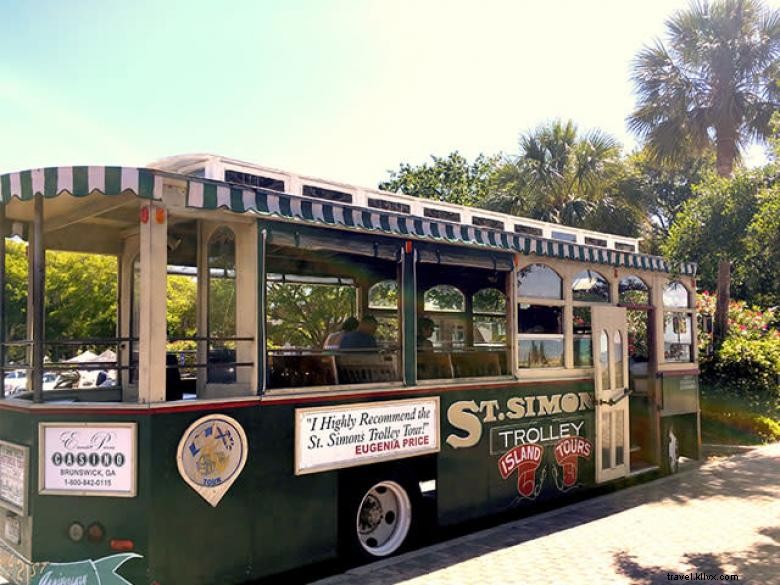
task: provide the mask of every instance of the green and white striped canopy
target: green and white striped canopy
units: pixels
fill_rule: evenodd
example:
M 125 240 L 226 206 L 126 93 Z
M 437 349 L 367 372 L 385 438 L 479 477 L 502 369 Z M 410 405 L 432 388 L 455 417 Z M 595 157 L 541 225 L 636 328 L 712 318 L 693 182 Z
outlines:
M 358 207 L 346 204 L 181 175 L 150 169 L 125 167 L 73 166 L 30 170 L 0 176 L 0 195 L 4 204 L 15 198 L 28 201 L 38 194 L 50 199 L 64 193 L 79 197 L 95 193 L 111 196 L 129 192 L 146 199 L 161 199 L 163 180 L 170 177 L 187 183 L 187 207 L 207 210 L 224 209 L 239 213 L 251 213 L 273 219 L 314 224 L 341 229 L 376 232 L 392 236 L 471 246 L 545 257 L 551 257 L 635 269 L 672 273 L 672 265 L 660 257 L 542 238 L 398 213 Z M 694 276 L 696 272 L 696 263 L 685 263 L 678 267 L 681 274 Z

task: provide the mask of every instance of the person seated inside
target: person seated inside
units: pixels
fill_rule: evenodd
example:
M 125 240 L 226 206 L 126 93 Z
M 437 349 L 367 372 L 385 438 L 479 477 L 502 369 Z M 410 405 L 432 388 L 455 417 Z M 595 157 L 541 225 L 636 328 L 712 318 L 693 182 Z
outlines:
M 417 347 L 419 351 L 433 351 L 434 347 L 430 338 L 433 334 L 434 330 L 434 323 L 432 319 L 425 317 L 423 317 L 418 320 Z
M 352 316 L 350 316 L 343 322 L 339 331 L 329 334 L 326 339 L 323 345 L 323 349 L 330 350 L 334 350 L 339 349 L 341 341 L 346 333 L 357 330 L 359 323 L 358 319 Z
M 377 319 L 370 315 L 362 317 L 356 330 L 347 332 L 343 336 L 339 345 L 339 349 L 374 349 L 378 347 L 375 335 L 378 325 Z

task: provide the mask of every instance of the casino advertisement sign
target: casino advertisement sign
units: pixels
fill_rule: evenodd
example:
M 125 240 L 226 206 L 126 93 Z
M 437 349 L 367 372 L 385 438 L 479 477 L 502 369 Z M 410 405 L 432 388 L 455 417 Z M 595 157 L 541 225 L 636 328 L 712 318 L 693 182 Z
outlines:
M 493 473 L 503 482 L 512 486 L 515 503 L 524 500 L 534 500 L 544 491 L 567 492 L 593 480 L 594 445 L 593 414 L 593 394 L 586 392 L 571 392 L 560 394 L 512 397 L 502 400 L 463 400 L 452 403 L 447 410 L 447 421 L 454 431 L 447 435 L 444 442 L 452 449 L 487 448 L 495 469 Z
M 136 423 L 68 423 L 39 423 L 39 493 L 51 495 L 134 497 L 136 492 Z

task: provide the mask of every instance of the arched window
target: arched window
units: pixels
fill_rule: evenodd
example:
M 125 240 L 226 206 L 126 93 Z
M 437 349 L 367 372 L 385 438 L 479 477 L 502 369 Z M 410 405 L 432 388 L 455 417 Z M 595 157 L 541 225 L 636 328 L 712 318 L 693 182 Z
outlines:
M 396 310 L 398 306 L 398 286 L 396 280 L 385 280 L 376 283 L 369 288 L 368 295 L 368 305 L 370 309 L 386 310 L 389 309 Z
M 688 291 L 682 283 L 674 281 L 667 284 L 664 289 L 663 296 L 663 306 L 671 308 L 689 308 L 689 296 Z
M 398 311 L 399 301 L 398 285 L 396 281 L 388 279 L 376 283 L 369 288 L 368 295 L 368 307 L 372 315 L 378 320 L 378 327 L 375 335 L 379 343 L 386 345 L 398 344 L 400 332 Z
M 473 295 L 473 309 L 475 313 L 486 314 L 504 314 L 506 310 L 506 297 L 502 292 L 494 288 L 486 288 L 480 290 Z
M 231 383 L 236 381 L 235 367 L 236 357 L 235 341 L 230 339 L 236 336 L 236 266 L 235 235 L 229 228 L 221 227 L 215 231 L 209 240 L 207 248 L 208 262 L 208 303 L 207 326 L 209 342 L 208 353 L 208 382 L 219 383 Z
M 624 378 L 623 347 L 623 339 L 620 331 L 616 331 L 614 334 L 614 353 L 615 375 L 615 388 L 624 388 Z
M 693 335 L 693 312 L 690 308 L 690 296 L 688 291 L 682 283 L 673 280 L 665 286 L 663 294 L 664 316 L 664 359 L 668 362 L 690 362 L 694 360 Z
M 563 367 L 564 352 L 563 347 L 564 338 L 563 327 L 562 279 L 554 270 L 544 264 L 532 264 L 521 269 L 518 276 L 518 296 L 522 298 L 535 298 L 541 301 L 532 304 L 521 301 L 518 306 L 518 317 L 519 349 L 518 363 L 521 368 Z
M 453 286 L 444 284 L 435 286 L 424 292 L 424 307 L 425 311 L 441 312 L 463 312 L 465 309 L 465 296 L 460 290 Z
M 606 331 L 602 331 L 600 335 L 600 342 L 599 361 L 601 373 L 600 379 L 601 381 L 601 390 L 603 391 L 610 388 L 609 357 L 609 338 Z
M 576 274 L 572 283 L 573 300 L 584 302 L 610 302 L 610 289 L 608 281 L 602 275 L 595 271 L 589 270 L 585 270 Z
M 506 346 L 507 342 L 506 319 L 506 296 L 496 288 L 484 288 L 475 293 L 472 298 L 473 318 L 473 338 L 475 346 Z
M 523 297 L 553 299 L 562 299 L 562 281 L 560 276 L 551 268 L 542 264 L 532 264 L 521 269 L 518 276 L 518 296 Z
M 620 280 L 619 285 L 619 303 L 622 305 L 650 305 L 649 289 L 643 280 L 633 275 L 629 275 Z

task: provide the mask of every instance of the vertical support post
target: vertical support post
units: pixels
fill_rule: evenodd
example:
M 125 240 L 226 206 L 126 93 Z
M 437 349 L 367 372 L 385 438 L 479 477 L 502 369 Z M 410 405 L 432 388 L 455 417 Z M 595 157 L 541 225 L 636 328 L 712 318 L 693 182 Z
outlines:
M 33 397 L 34 402 L 39 403 L 43 402 L 43 373 L 44 351 L 44 320 L 45 310 L 44 306 L 45 300 L 44 292 L 45 288 L 45 249 L 43 237 L 43 195 L 35 195 L 34 210 L 32 256 L 32 350 L 31 376 Z
M 237 341 L 236 346 L 236 361 L 240 363 L 254 363 L 253 367 L 244 366 L 236 368 L 236 379 L 242 395 L 255 395 L 258 385 L 256 357 L 258 355 L 256 334 L 259 312 L 257 292 L 258 264 L 257 256 L 259 249 L 256 224 L 241 224 L 234 225 L 235 245 L 236 321 L 235 325 L 236 337 L 254 339 L 256 341 Z
M 574 353 L 573 348 L 574 344 L 573 333 L 573 292 L 572 288 L 574 272 L 568 268 L 561 271 L 564 303 L 563 310 L 564 359 L 564 364 L 565 368 L 570 369 L 574 367 Z M 592 341 L 594 348 L 596 343 L 596 334 L 594 329 L 592 335 Z
M 268 365 L 267 358 L 266 306 L 267 269 L 266 265 L 267 231 L 258 220 L 257 225 L 258 236 L 257 241 L 258 248 L 257 255 L 257 338 L 256 342 L 257 352 L 256 368 L 257 372 L 257 393 L 260 395 L 264 394 L 267 388 L 267 369 Z
M 142 206 L 141 211 L 140 236 L 140 269 L 141 273 L 139 345 L 139 402 L 163 402 L 166 396 L 166 353 L 167 333 L 166 329 L 167 245 L 167 210 L 159 203 Z
M 470 286 L 466 288 L 464 312 L 465 313 L 466 329 L 464 332 L 464 338 L 466 347 L 474 348 L 474 320 L 473 303 L 474 289 Z
M 517 313 L 518 309 L 517 290 L 518 269 L 520 260 L 519 255 L 515 254 L 513 257 L 513 264 L 512 271 L 507 274 L 507 280 L 505 288 L 507 313 L 507 345 L 509 352 L 508 360 L 509 374 L 519 377 L 518 358 L 519 345 L 518 340 L 518 322 Z
M 208 295 L 209 277 L 208 254 L 208 239 L 213 229 L 207 229 L 202 220 L 197 220 L 197 251 L 196 255 L 197 271 L 196 310 L 196 327 L 198 340 L 196 344 L 196 364 L 207 365 L 209 344 L 208 337 Z M 198 367 L 196 374 L 196 393 L 199 398 L 205 396 L 208 373 L 206 367 Z
M 5 204 L 0 201 L 0 399 L 5 397 L 4 383 L 5 379 L 6 353 L 6 325 L 5 300 L 6 278 L 6 245 Z
M 417 385 L 417 333 L 416 329 L 417 313 L 416 282 L 416 252 L 411 241 L 405 241 L 401 254 L 401 295 L 403 363 L 404 383 L 408 386 Z

